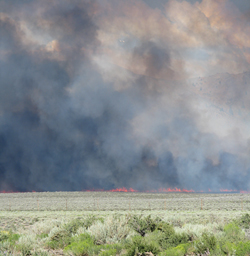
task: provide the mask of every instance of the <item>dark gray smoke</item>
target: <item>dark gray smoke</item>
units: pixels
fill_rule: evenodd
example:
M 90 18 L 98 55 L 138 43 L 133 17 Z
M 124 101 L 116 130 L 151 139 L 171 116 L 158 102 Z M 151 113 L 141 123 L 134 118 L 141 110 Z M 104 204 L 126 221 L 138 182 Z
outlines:
M 250 80 L 247 74 L 234 77 L 234 84 L 227 87 L 227 80 L 232 80 L 228 73 L 224 79 L 222 89 L 211 91 L 211 84 L 219 83 L 216 76 L 212 82 L 189 82 L 191 77 L 186 62 L 195 57 L 185 46 L 187 39 L 183 34 L 177 41 L 175 31 L 176 27 L 158 29 L 147 27 L 148 12 L 154 17 L 155 8 L 166 8 L 170 12 L 174 9 L 165 1 L 158 1 L 159 6 L 150 6 L 149 1 L 127 1 L 73 1 L 55 0 L 23 1 L 5 0 L 0 3 L 0 97 L 0 190 L 27 191 L 44 191 L 102 189 L 108 190 L 119 187 L 130 187 L 140 190 L 157 189 L 161 187 L 174 187 L 198 190 L 217 189 L 223 188 L 245 190 L 249 189 L 250 161 L 250 139 L 233 126 L 230 133 L 225 133 L 220 123 L 213 122 L 213 113 L 219 108 L 224 108 L 220 113 L 225 119 L 224 126 L 229 119 L 244 130 L 249 124 L 249 90 Z M 228 64 L 227 59 L 224 54 L 218 64 L 227 70 L 234 67 L 233 63 Z M 134 16 L 133 12 L 136 8 L 143 9 L 141 14 Z M 229 57 L 232 57 L 234 46 L 228 45 Z M 248 63 L 245 58 L 241 65 L 243 72 Z M 137 21 L 129 32 L 131 18 Z M 186 8 L 191 8 L 191 2 L 186 2 L 182 5 Z M 209 51 L 218 48 L 208 42 Z M 235 62 L 244 58 L 235 53 Z M 237 111 L 237 115 L 230 116 L 230 109 Z M 203 86 L 208 91 L 202 95 L 200 88 Z M 206 38 L 201 31 L 197 39 Z M 190 38 L 197 34 L 190 32 Z M 242 109 L 242 101 L 247 102 Z M 159 28 L 163 23 L 159 20 Z M 168 26 L 175 23 L 171 21 Z M 243 111 L 241 116 L 239 110 Z

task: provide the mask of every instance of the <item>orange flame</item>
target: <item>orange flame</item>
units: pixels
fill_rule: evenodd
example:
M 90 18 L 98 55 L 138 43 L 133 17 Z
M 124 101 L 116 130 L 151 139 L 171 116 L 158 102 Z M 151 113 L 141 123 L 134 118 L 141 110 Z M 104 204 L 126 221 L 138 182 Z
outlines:
M 239 191 L 235 190 L 229 189 L 231 190 L 225 189 L 220 189 L 221 192 L 237 192 Z
M 132 188 L 126 189 L 128 188 L 122 187 L 124 188 L 118 188 L 110 190 L 108 191 L 111 192 L 137 192 L 139 191 L 135 190 Z
M 155 193 L 196 193 L 221 193 L 219 192 L 224 193 L 222 192 L 229 193 L 250 193 L 250 191 L 236 190 L 231 189 L 227 189 L 211 190 L 209 187 L 207 191 L 202 190 L 198 191 L 196 191 L 192 189 L 181 189 L 176 187 L 174 188 L 162 188 L 151 190 L 144 190 L 146 191 L 141 190 L 141 191 L 130 188 L 128 189 L 124 187 L 121 188 L 118 188 L 110 190 L 98 189 L 84 190 L 82 191 L 87 191 L 91 192 L 95 191 L 115 192 L 136 192 Z
M 219 193 L 242 193 L 247 194 L 245 193 L 250 193 L 250 191 L 231 189 L 227 189 L 211 190 L 210 188 L 206 191 L 200 190 L 202 191 L 196 191 L 192 189 L 181 189 L 176 187 L 174 188 L 162 188 L 151 190 L 138 190 L 131 188 L 121 187 L 123 188 L 117 188 L 109 190 L 101 189 L 93 189 L 83 190 L 81 191 L 88 192 L 128 192 L 132 193 L 136 192 L 155 193 Z M 7 191 L 6 190 L 2 190 L 0 193 L 25 193 L 11 190 Z M 27 192 L 31 192 L 35 193 L 37 191 L 31 190 L 33 191 L 25 191 Z
M 11 189 L 10 191 L 2 190 L 4 191 L 0 191 L 0 193 L 16 193 L 18 192 L 13 192 Z

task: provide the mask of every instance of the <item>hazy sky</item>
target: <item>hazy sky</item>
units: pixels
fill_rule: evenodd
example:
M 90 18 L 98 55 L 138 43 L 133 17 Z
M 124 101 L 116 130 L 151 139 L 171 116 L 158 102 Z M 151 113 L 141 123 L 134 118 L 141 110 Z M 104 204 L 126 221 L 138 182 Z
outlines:
M 125 186 L 140 190 L 174 187 L 197 190 L 222 189 L 250 190 L 250 138 L 250 0 L 204 0 L 200 1 L 158 0 L 36 0 L 2 0 L 0 6 L 0 190 L 27 191 L 109 189 Z
M 250 9 L 250 1 L 246 0 L 230 0 L 230 2 L 234 4 L 235 8 L 239 9 L 243 13 Z M 164 8 L 165 4 L 166 4 L 170 1 L 168 0 L 142 0 L 146 3 L 152 8 Z M 203 1 L 201 0 L 187 0 L 186 2 L 193 4 L 197 3 L 196 2 L 200 3 Z M 177 1 L 180 2 L 184 2 L 186 1 L 180 0 Z

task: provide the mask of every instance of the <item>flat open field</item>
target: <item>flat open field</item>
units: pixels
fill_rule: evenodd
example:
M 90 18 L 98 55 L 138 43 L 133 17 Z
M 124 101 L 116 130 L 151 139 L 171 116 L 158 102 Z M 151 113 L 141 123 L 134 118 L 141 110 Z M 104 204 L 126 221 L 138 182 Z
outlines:
M 94 240 L 99 242 L 92 247 L 100 250 L 110 243 L 124 249 L 115 255 L 128 255 L 124 241 L 130 241 L 137 234 L 128 223 L 135 216 L 142 215 L 146 217 L 150 215 L 154 219 L 159 216 L 162 221 L 172 224 L 175 234 L 185 234 L 193 239 L 189 245 L 192 250 L 196 250 L 195 244 L 199 241 L 203 241 L 202 233 L 215 234 L 217 240 L 226 239 L 228 235 L 224 229 L 225 225 L 229 225 L 234 220 L 242 218 L 250 209 L 250 196 L 246 194 L 215 194 L 181 193 L 144 193 L 88 192 L 35 192 L 33 193 L 20 193 L 0 194 L 0 235 L 6 236 L 4 241 L 0 242 L 0 255 L 7 252 L 11 255 L 42 255 L 46 256 L 67 255 L 65 249 L 68 244 L 60 235 L 68 231 L 67 227 L 74 227 L 75 223 L 83 223 L 68 235 L 67 239 L 74 240 L 81 234 L 90 234 Z M 246 228 L 241 235 L 238 241 L 248 241 L 250 237 L 250 229 Z M 101 251 L 96 252 L 88 252 L 90 256 L 100 255 Z M 87 224 L 91 221 L 89 227 L 81 226 Z M 101 246 L 99 243 L 100 239 L 104 239 Z M 210 255 L 226 255 L 215 253 Z M 13 240 L 12 233 L 17 237 Z M 197 255 L 192 253 L 184 255 Z M 153 237 L 154 233 L 148 234 Z M 125 236 L 126 238 L 118 238 Z
M 179 211 L 197 211 L 201 210 L 208 211 L 229 211 L 250 210 L 250 194 L 225 194 L 181 193 L 134 193 L 112 192 L 35 192 L 33 193 L 16 193 L 0 194 L 0 211 L 68 211 L 121 211 L 156 210 Z
M 106 216 L 114 214 L 128 214 L 130 213 L 157 216 L 161 217 L 177 226 L 187 223 L 200 224 L 206 225 L 215 221 L 218 223 L 226 223 L 250 210 L 250 195 L 246 194 L 216 194 L 182 193 L 133 193 L 111 192 L 36 192 L 32 193 L 18 193 L 0 194 L 0 228 L 13 228 L 18 229 L 27 227 L 39 220 L 43 221 L 57 219 L 69 219 L 91 215 Z

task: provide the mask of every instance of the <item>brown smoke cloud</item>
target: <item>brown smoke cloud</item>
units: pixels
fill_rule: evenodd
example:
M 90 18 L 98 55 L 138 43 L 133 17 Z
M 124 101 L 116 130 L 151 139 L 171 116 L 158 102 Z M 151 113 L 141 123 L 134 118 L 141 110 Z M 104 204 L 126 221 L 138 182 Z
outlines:
M 209 0 L 195 1 L 159 0 L 154 2 L 154 6 L 147 1 L 97 0 L 93 1 L 67 0 L 23 1 L 10 0 L 0 2 L 1 13 L 0 17 L 1 27 L 0 65 L 1 71 L 0 102 L 0 189 L 29 190 L 77 190 L 95 188 L 109 189 L 126 186 L 138 189 L 153 189 L 165 186 L 200 190 L 210 188 L 249 189 L 250 163 L 249 159 L 250 145 L 249 141 L 250 107 L 249 103 L 250 87 L 250 25 L 247 11 L 242 11 L 246 5 L 227 0 Z
M 102 16 L 98 22 L 100 29 L 99 34 L 99 38 L 104 48 L 108 48 L 110 56 L 117 64 L 130 69 L 137 73 L 145 73 L 144 61 L 137 59 L 129 62 L 130 55 L 133 55 L 133 51 L 123 51 L 114 43 L 120 40 L 124 45 L 129 44 L 129 38 L 135 38 L 139 40 L 151 41 L 159 44 L 163 47 L 170 48 L 171 57 L 173 69 L 179 70 L 179 66 L 180 59 L 185 61 L 190 76 L 197 76 L 196 69 L 204 76 L 213 74 L 217 72 L 240 73 L 248 70 L 249 62 L 249 25 L 246 21 L 245 17 L 230 1 L 202 1 L 201 3 L 191 4 L 186 1 L 179 2 L 174 0 L 166 3 L 163 10 L 153 9 L 141 1 L 132 2 L 130 1 L 123 2 L 119 1 L 115 4 L 111 1 L 105 2 L 104 6 L 108 6 L 106 16 Z M 192 56 L 186 56 L 186 53 L 199 55 L 199 49 L 205 51 L 206 55 L 204 60 L 197 60 Z M 166 78 L 165 73 L 160 76 Z

